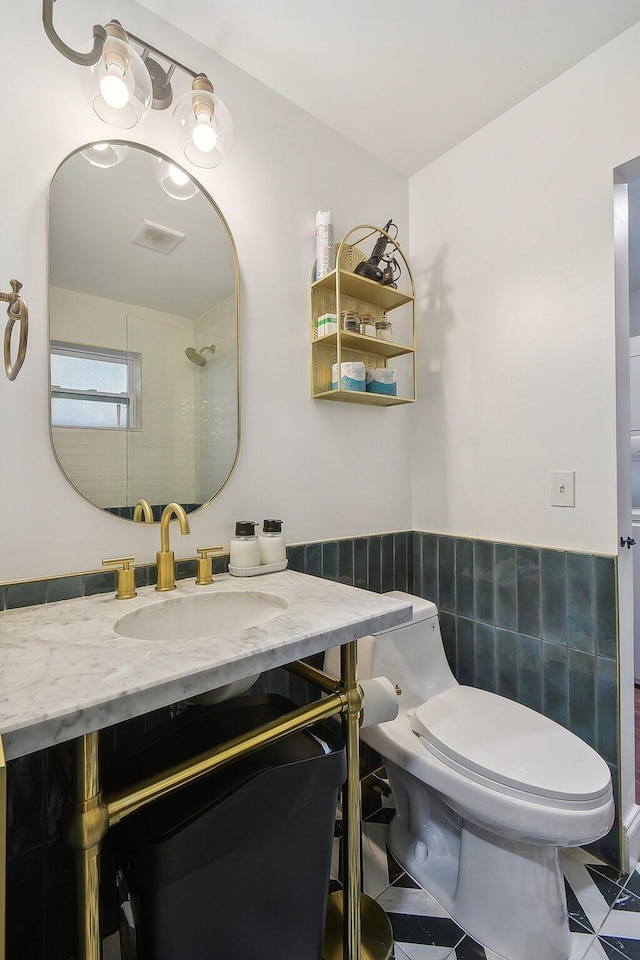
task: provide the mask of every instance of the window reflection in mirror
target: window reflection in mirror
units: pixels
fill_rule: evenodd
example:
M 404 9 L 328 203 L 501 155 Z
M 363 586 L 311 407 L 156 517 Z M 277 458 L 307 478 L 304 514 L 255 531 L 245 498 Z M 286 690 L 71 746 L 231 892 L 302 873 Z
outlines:
M 140 429 L 140 355 L 132 352 L 85 346 L 81 344 L 51 341 L 51 427 L 66 427 L 104 429 Z
M 165 158 L 139 146 L 118 144 L 118 151 L 83 147 L 65 160 L 53 178 L 49 204 L 49 292 L 51 355 L 51 433 L 54 450 L 62 471 L 82 495 L 103 510 L 131 519 L 135 503 L 142 497 L 151 504 L 157 521 L 166 502 L 177 501 L 192 511 L 216 495 L 228 479 L 237 457 L 239 426 L 238 391 L 238 270 L 234 244 L 223 216 L 207 193 Z M 119 162 L 107 166 L 100 158 L 114 154 Z

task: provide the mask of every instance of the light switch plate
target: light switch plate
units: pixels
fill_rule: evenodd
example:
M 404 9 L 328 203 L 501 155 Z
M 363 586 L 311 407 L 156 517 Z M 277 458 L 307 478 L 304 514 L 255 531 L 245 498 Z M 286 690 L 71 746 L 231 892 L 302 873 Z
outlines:
M 551 472 L 550 477 L 550 506 L 575 507 L 575 471 L 568 471 L 566 472 Z

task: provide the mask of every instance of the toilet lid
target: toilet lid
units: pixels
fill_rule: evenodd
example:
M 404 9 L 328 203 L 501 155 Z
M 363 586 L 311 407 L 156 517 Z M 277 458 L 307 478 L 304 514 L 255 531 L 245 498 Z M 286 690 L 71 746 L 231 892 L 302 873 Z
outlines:
M 592 748 L 557 723 L 518 703 L 479 689 L 457 685 L 421 704 L 411 719 L 412 730 L 421 737 L 425 746 L 447 764 L 534 795 L 556 799 L 589 801 L 604 796 L 610 789 L 610 774 L 606 763 Z

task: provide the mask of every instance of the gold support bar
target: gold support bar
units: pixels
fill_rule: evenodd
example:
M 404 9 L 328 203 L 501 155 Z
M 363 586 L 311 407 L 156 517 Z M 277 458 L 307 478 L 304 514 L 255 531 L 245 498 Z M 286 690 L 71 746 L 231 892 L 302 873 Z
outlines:
M 362 701 L 357 685 L 356 654 L 357 644 L 352 642 L 341 647 L 341 674 L 343 687 L 347 696 L 357 694 L 352 707 L 343 717 L 343 732 L 349 761 L 346 784 L 343 788 L 343 817 L 344 909 L 345 942 L 348 958 L 359 958 L 361 935 L 360 898 L 361 888 L 361 841 L 360 830 L 361 816 L 359 774 L 359 720 Z
M 7 847 L 6 842 L 7 820 L 7 772 L 3 746 L 0 736 L 0 960 L 5 960 L 6 926 L 6 853 Z
M 101 950 L 99 895 L 99 855 L 102 841 L 108 826 L 106 811 L 99 784 L 98 732 L 92 732 L 75 741 L 74 773 L 72 798 L 74 814 L 69 833 L 69 844 L 75 852 L 78 906 L 77 926 L 78 955 L 81 960 L 100 960 Z
M 113 826 L 124 818 L 147 804 L 240 757 L 255 752 L 268 744 L 276 741 L 347 709 L 348 702 L 344 695 L 340 693 L 292 712 L 247 734 L 232 740 L 210 752 L 204 753 L 185 763 L 175 766 L 160 776 L 142 781 L 125 791 L 108 797 L 106 803 L 109 826 Z
M 341 688 L 341 684 L 339 680 L 310 665 L 303 661 L 296 661 L 285 666 L 284 669 L 300 677 L 310 683 L 329 693 L 333 693 L 338 692 Z
M 74 816 L 69 835 L 70 844 L 76 852 L 78 888 L 78 960 L 100 960 L 101 950 L 99 915 L 99 854 L 102 840 L 108 828 L 149 803 L 239 758 L 331 716 L 342 714 L 347 760 L 347 780 L 343 790 L 343 818 L 344 826 L 343 859 L 344 891 L 330 897 L 327 915 L 327 928 L 323 956 L 327 960 L 388 960 L 393 946 L 390 923 L 376 902 L 361 895 L 361 857 L 359 769 L 359 720 L 363 698 L 356 677 L 356 643 L 352 642 L 341 649 L 342 682 L 302 662 L 288 665 L 288 669 L 326 691 L 328 695 L 321 700 L 305 706 L 166 771 L 157 777 L 144 780 L 121 792 L 103 798 L 100 787 L 97 733 L 88 734 L 75 742 Z M 6 789 L 1 778 L 4 770 L 0 765 L 0 818 L 6 806 Z M 365 940 L 362 944 L 361 915 L 365 926 Z
M 341 647 L 341 686 L 349 700 L 350 708 L 342 717 L 343 729 L 347 758 L 347 779 L 342 792 L 343 837 L 342 844 L 343 890 L 335 892 L 329 897 L 322 960 L 389 960 L 393 950 L 393 935 L 390 921 L 379 904 L 362 892 L 361 863 L 361 810 L 359 772 L 359 728 L 362 703 L 362 694 L 357 682 L 357 643 L 354 641 Z

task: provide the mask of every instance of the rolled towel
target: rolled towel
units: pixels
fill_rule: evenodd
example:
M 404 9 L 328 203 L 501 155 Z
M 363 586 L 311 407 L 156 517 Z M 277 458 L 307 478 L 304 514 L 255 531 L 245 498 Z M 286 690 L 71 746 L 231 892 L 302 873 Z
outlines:
M 396 372 L 391 368 L 383 367 L 366 369 L 366 392 L 395 396 L 397 391 L 396 378 Z
M 343 362 L 341 365 L 341 390 L 365 391 L 365 368 L 363 362 Z M 332 389 L 337 389 L 338 374 L 337 369 L 338 365 L 335 362 L 332 366 Z

